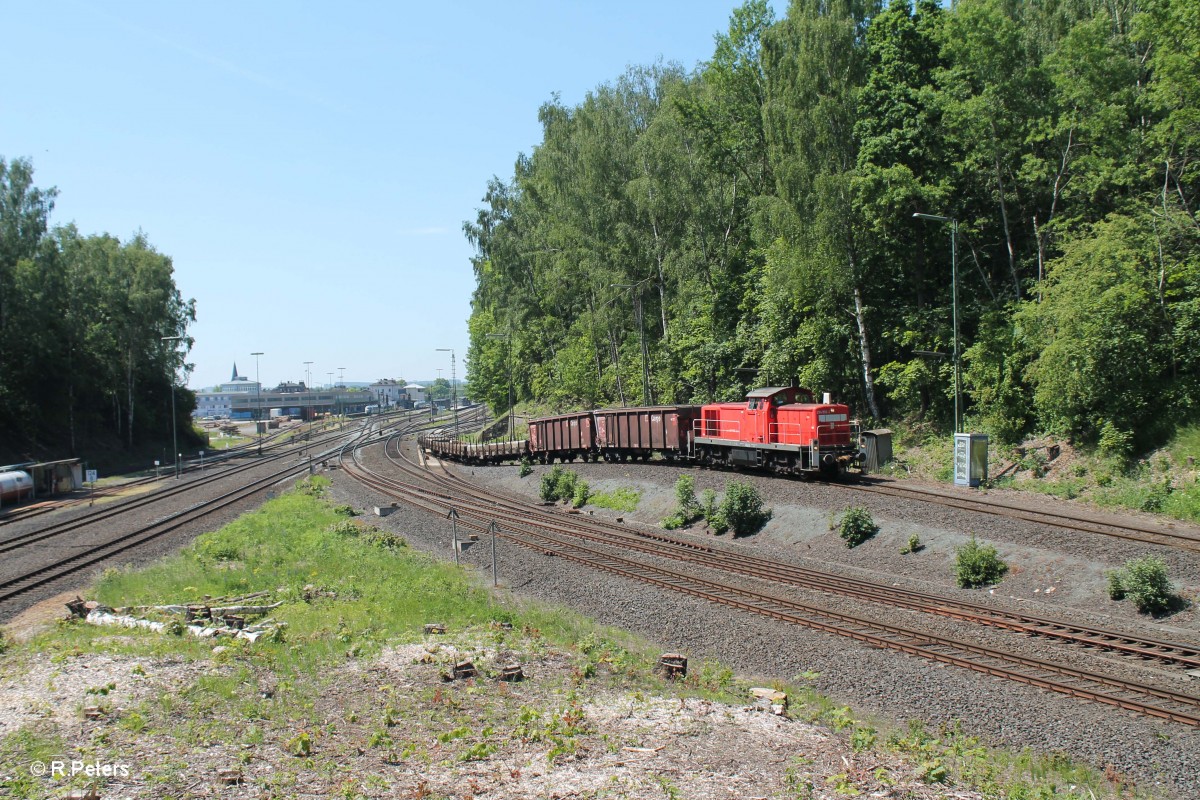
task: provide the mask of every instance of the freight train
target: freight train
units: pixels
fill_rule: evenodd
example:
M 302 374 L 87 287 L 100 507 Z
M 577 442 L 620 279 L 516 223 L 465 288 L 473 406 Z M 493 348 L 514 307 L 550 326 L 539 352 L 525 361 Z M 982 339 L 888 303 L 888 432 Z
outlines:
M 752 390 L 743 402 L 702 405 L 643 407 L 584 411 L 531 420 L 528 440 L 473 445 L 443 436 L 424 436 L 419 443 L 427 453 L 470 463 L 495 463 L 527 457 L 540 463 L 599 460 L 614 462 L 647 460 L 656 453 L 666 460 L 689 460 L 703 465 L 760 468 L 784 474 L 835 476 L 862 465 L 865 456 L 849 417 L 848 405 L 816 401 L 811 391 L 796 387 L 770 387 Z

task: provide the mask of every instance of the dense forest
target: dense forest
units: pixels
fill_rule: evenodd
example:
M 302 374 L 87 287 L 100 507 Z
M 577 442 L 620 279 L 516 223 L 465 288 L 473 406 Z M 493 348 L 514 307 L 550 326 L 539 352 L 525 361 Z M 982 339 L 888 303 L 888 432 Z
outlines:
M 131 453 L 156 452 L 171 438 L 171 394 L 173 390 L 182 441 L 186 441 L 195 400 L 184 381 L 187 324 L 195 319 L 194 304 L 182 298 L 174 283 L 171 259 L 155 250 L 141 232 L 123 243 L 111 235 L 83 235 L 72 225 L 49 227 L 57 190 L 36 188 L 30 161 L 0 159 L 0 461 L 6 462 L 90 455 L 93 463 L 118 463 Z
M 518 400 L 542 400 L 558 407 L 738 399 L 748 386 L 791 383 L 836 393 L 865 420 L 905 418 L 948 428 L 954 418 L 951 225 L 913 217 L 916 212 L 957 220 L 958 307 L 967 427 L 1011 441 L 1033 432 L 1055 432 L 1118 454 L 1154 444 L 1195 414 L 1200 397 L 1200 232 L 1200 4 L 1192 0 L 959 0 L 955 3 L 851 0 L 794 0 L 781 20 L 760 0 L 733 10 L 728 31 L 716 37 L 712 58 L 691 72 L 669 64 L 634 67 L 569 108 L 554 97 L 539 111 L 544 140 L 517 160 L 513 176 L 489 182 L 478 218 L 465 224 L 477 280 L 470 321 L 470 394 L 506 408 L 510 368 Z

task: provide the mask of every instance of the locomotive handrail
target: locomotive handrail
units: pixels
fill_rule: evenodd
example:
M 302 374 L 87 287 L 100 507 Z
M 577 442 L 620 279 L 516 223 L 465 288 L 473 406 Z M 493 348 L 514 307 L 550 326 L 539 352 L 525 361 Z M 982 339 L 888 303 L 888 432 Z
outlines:
M 693 432 L 695 436 L 715 438 L 740 439 L 741 433 L 740 421 L 731 421 L 709 418 L 699 418 L 693 421 Z
M 785 423 L 779 422 L 769 424 L 769 434 L 771 437 L 771 441 L 779 441 L 781 436 L 785 435 L 799 437 L 803 431 L 801 423 L 789 422 Z

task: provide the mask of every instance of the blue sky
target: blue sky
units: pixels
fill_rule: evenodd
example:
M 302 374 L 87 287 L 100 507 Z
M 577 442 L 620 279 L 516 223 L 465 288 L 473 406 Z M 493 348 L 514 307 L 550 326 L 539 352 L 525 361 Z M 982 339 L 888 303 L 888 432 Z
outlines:
M 4 4 L 6 87 L 0 106 L 0 156 L 32 158 L 37 185 L 61 191 L 52 221 L 127 238 L 139 228 L 174 262 L 177 287 L 197 304 L 190 385 L 195 389 L 228 379 L 232 363 L 254 377 L 253 351 L 261 351 L 261 381 L 304 380 L 306 360 L 318 385 L 343 366 L 347 382 L 390 377 L 423 380 L 450 374 L 449 354 L 435 348 L 455 348 L 462 378 L 473 279 L 461 223 L 474 217 L 490 176 L 510 177 L 515 159 L 541 140 L 536 111 L 556 92 L 571 105 L 630 66 L 662 59 L 691 68 L 712 55 L 714 33 L 725 30 L 735 0 L 480 3 L 142 2 L 50 2 Z

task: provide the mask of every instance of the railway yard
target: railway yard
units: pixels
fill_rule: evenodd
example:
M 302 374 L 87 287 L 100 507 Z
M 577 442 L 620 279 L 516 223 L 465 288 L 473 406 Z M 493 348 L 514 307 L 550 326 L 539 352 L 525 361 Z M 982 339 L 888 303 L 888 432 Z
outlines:
M 955 728 L 1008 748 L 1069 755 L 1179 798 L 1200 796 L 1200 618 L 1194 603 L 1200 566 L 1200 529 L 1143 515 L 1121 518 L 1015 493 L 981 493 L 881 480 L 823 483 L 664 464 L 583 463 L 570 466 L 595 488 L 636 488 L 642 499 L 635 513 L 545 505 L 536 496 L 542 465 L 523 478 L 516 466 L 468 467 L 423 457 L 412 436 L 423 418 L 400 418 L 383 434 L 374 426 L 312 434 L 311 441 L 267 444 L 262 456 L 230 460 L 131 498 L 0 523 L 0 622 L 40 600 L 80 586 L 106 566 L 145 562 L 176 549 L 200 532 L 212 530 L 311 470 L 330 478 L 333 499 L 362 510 L 396 503 L 394 512 L 371 522 L 444 559 L 452 558 L 451 537 L 480 536 L 460 557 L 479 568 L 480 581 L 491 578 L 490 525 L 496 523 L 496 581 L 514 594 L 560 604 L 689 656 L 696 665 L 709 658 L 764 681 L 802 683 L 887 725 L 914 720 Z M 673 483 L 686 470 L 698 488 L 720 491 L 733 477 L 754 482 L 774 514 L 762 532 L 741 539 L 695 531 L 665 531 L 656 524 L 671 512 Z M 1104 572 L 1147 553 L 1161 557 L 1188 604 L 1156 621 L 1106 597 Z M 1010 566 L 1010 573 L 992 589 L 964 590 L 954 586 L 953 551 L 971 535 L 996 546 Z M 866 506 L 882 529 L 874 539 L 851 551 L 830 524 L 844 508 Z M 901 555 L 901 545 L 916 533 L 923 544 L 920 552 Z M 456 534 L 446 516 L 457 512 Z

